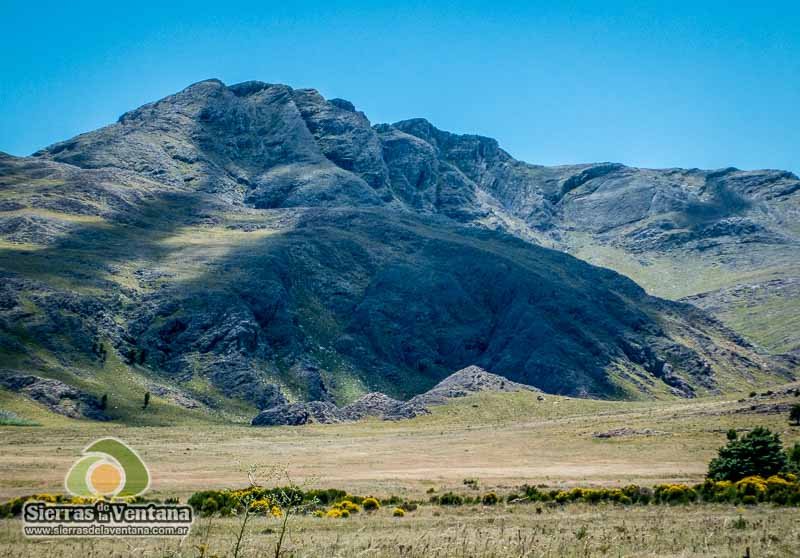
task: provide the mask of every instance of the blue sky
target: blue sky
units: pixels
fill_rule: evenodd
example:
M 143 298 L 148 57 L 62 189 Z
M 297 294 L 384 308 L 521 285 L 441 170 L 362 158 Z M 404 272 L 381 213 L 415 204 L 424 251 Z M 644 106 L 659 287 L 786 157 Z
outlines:
M 252 79 L 316 88 L 326 96 L 348 98 L 375 123 L 423 116 L 445 130 L 494 136 L 514 156 L 540 165 L 611 160 L 644 167 L 779 168 L 800 172 L 800 2 L 681 1 L 421 2 L 190 2 L 39 2 L 3 0 L 0 12 L 0 150 L 18 155 L 112 122 L 124 112 L 212 76 L 231 83 Z

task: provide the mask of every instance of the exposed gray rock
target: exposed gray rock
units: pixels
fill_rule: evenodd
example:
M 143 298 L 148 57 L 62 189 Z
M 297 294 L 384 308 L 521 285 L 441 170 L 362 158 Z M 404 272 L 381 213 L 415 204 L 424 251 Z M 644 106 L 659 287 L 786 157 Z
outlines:
M 75 228 L 74 224 L 64 220 L 55 218 L 48 218 L 34 215 L 24 216 L 0 217 L 0 235 L 4 235 L 10 242 L 45 244 Z
M 444 405 L 450 400 L 482 392 L 511 392 L 524 390 L 538 392 L 535 388 L 510 381 L 502 377 L 488 372 L 476 366 L 470 366 L 452 374 L 429 391 L 404 402 L 392 398 L 380 392 L 371 392 L 341 409 L 329 403 L 316 401 L 279 406 L 263 411 L 253 419 L 252 424 L 256 426 L 289 425 L 302 425 L 310 422 L 329 423 L 359 420 L 366 417 L 376 417 L 385 420 L 402 420 L 430 414 L 429 406 Z
M 665 432 L 647 428 L 641 429 L 635 429 L 628 427 L 622 427 L 603 432 L 595 432 L 592 436 L 599 439 L 604 439 L 621 437 L 640 436 L 655 436 L 668 434 Z
M 315 423 L 321 423 L 326 424 L 342 422 L 344 418 L 340 409 L 332 403 L 314 401 L 305 403 L 295 403 L 273 407 L 260 412 L 250 423 L 254 426 L 274 426 L 285 425 L 294 426 Z
M 81 391 L 58 380 L 43 378 L 31 375 L 11 375 L 0 377 L 0 384 L 11 391 L 20 393 L 45 406 L 52 411 L 71 418 L 88 418 L 102 421 L 111 419 L 104 413 L 99 398 Z
M 341 410 L 343 416 L 348 420 L 359 420 L 366 417 L 370 417 L 383 418 L 388 415 L 393 416 L 404 403 L 379 392 L 371 392 L 363 396 L 357 400 L 345 406 Z
M 477 366 L 469 366 L 452 374 L 443 380 L 430 390 L 414 397 L 408 403 L 424 407 L 444 404 L 451 399 L 463 397 L 482 392 L 513 392 L 526 390 L 536 392 L 541 391 L 533 387 L 511 381 L 504 377 L 490 373 Z
M 307 398 L 312 401 L 323 401 L 332 402 L 332 397 L 328 391 L 322 376 L 321 369 L 317 366 L 308 362 L 298 362 L 290 368 L 290 375 L 303 385 Z

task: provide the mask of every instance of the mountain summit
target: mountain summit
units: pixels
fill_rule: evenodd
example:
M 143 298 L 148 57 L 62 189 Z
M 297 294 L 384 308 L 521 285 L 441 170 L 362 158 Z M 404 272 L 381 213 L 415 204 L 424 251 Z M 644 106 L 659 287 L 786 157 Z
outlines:
M 787 277 L 797 260 L 796 215 L 800 180 L 786 172 L 643 170 L 612 164 L 542 167 L 516 161 L 490 138 L 449 134 L 420 119 L 375 126 L 347 100 L 325 100 L 317 91 L 257 82 L 228 86 L 210 79 L 123 115 L 115 124 L 48 147 L 27 158 L 0 156 L 0 350 L 6 375 L 32 369 L 94 393 L 152 383 L 215 407 L 226 397 L 266 410 L 296 399 L 344 404 L 375 390 L 403 400 L 425 391 L 454 371 L 473 364 L 512 380 L 557 393 L 613 397 L 689 397 L 784 377 L 788 360 L 779 362 L 694 305 L 652 297 L 627 277 L 568 255 L 566 251 L 635 275 L 648 268 L 647 258 L 661 258 L 656 274 L 665 282 L 679 281 L 665 263 L 693 257 L 704 266 L 729 266 L 731 279 L 704 279 L 711 287 L 735 285 L 748 257 L 767 259 L 778 280 Z

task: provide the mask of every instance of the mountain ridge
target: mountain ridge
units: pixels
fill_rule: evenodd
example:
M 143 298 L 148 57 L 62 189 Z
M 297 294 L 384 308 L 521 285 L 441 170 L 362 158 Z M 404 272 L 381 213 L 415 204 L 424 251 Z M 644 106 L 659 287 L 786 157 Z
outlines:
M 403 398 L 419 393 L 454 370 L 475 363 L 507 377 L 559 393 L 623 397 L 687 396 L 787 377 L 788 372 L 716 320 L 686 304 L 656 299 L 614 272 L 590 266 L 562 253 L 595 246 L 612 229 L 629 235 L 608 239 L 603 246 L 619 245 L 632 254 L 643 245 L 653 254 L 676 241 L 684 253 L 699 253 L 698 243 L 738 236 L 791 260 L 795 249 L 793 231 L 785 225 L 794 210 L 796 176 L 772 172 L 726 171 L 716 191 L 706 191 L 721 176 L 710 171 L 646 171 L 612 163 L 542 168 L 515 160 L 490 138 L 449 134 L 420 119 L 374 125 L 347 100 L 325 101 L 316 91 L 252 81 L 230 86 L 208 80 L 124 114 L 117 123 L 50 146 L 27 158 L 0 157 L 0 268 L 6 276 L 0 342 L 10 369 L 26 365 L 75 382 L 82 370 L 104 367 L 91 348 L 108 343 L 127 372 L 165 377 L 197 396 L 198 382 L 264 409 L 287 399 L 347 402 L 376 389 Z M 598 216 L 610 228 L 586 229 L 587 210 L 608 207 L 614 198 L 626 202 Z M 702 226 L 663 229 L 665 215 L 677 222 L 689 215 Z M 751 218 L 753 190 L 771 223 Z M 72 329 L 65 339 L 42 337 L 68 324 Z M 658 201 L 655 214 L 641 203 L 647 194 Z M 592 235 L 591 241 L 575 247 L 577 235 Z M 630 223 L 646 228 L 631 236 Z

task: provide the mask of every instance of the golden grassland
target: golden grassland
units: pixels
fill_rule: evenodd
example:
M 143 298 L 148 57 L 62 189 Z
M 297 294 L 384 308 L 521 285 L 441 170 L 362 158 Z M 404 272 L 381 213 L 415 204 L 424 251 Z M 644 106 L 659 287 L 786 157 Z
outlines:
M 185 417 L 172 427 L 137 427 L 70 420 L 45 414 L 19 413 L 42 423 L 41 427 L 0 427 L 0 501 L 24 494 L 62 491 L 63 476 L 84 446 L 100 436 L 115 435 L 136 448 L 152 471 L 151 497 L 177 496 L 184 500 L 197 489 L 245 487 L 247 465 L 286 465 L 295 480 L 323 488 L 339 488 L 357 494 L 425 500 L 429 489 L 475 495 L 463 479 L 478 479 L 480 492 L 492 490 L 504 497 L 525 482 L 553 487 L 651 485 L 667 482 L 699 483 L 728 430 L 765 426 L 780 433 L 786 444 L 800 440 L 800 428 L 790 426 L 786 413 L 754 412 L 766 405 L 800 401 L 792 395 L 751 398 L 746 394 L 686 401 L 630 402 L 587 400 L 550 396 L 539 402 L 533 393 L 472 395 L 435 409 L 432 415 L 401 422 L 363 421 L 358 423 L 287 428 L 259 428 Z M 301 516 L 293 520 L 289 556 L 742 556 L 749 545 L 754 556 L 790 556 L 800 554 L 800 510 L 764 505 L 742 508 L 731 505 L 623 506 L 608 504 L 537 504 L 449 507 L 424 505 L 402 518 L 392 517 L 392 507 L 342 520 Z M 186 541 L 116 541 L 28 542 L 21 537 L 19 520 L 0 521 L 0 556 L 34 555 L 73 556 L 200 556 L 205 543 L 206 555 L 230 556 L 237 518 L 200 518 Z M 268 555 L 275 538 L 276 520 L 259 516 L 248 529 L 243 556 Z M 628 427 L 637 434 L 601 439 L 592 434 Z M 16 410 L 33 411 L 18 400 Z

